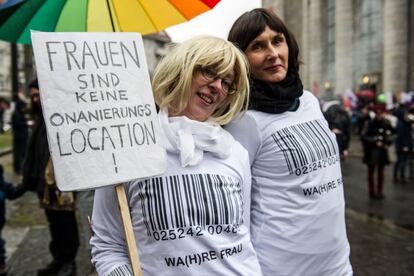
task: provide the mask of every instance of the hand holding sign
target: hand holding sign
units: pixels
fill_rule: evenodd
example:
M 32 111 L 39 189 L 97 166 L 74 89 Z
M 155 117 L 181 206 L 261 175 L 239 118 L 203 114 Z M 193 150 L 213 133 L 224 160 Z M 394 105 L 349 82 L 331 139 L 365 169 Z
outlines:
M 43 113 L 47 128 L 48 139 L 58 186 L 62 191 L 87 189 L 116 184 L 135 179 L 161 174 L 165 167 L 165 151 L 162 146 L 160 134 L 143 47 L 142 39 L 139 34 L 131 33 L 52 33 L 34 32 L 32 36 L 34 52 L 40 87 Z
M 142 37 L 138 34 L 126 33 L 49 33 L 36 32 L 32 34 L 32 39 L 40 88 L 43 113 L 47 129 L 49 147 L 54 165 L 57 185 L 62 191 L 87 189 L 122 183 L 131 180 L 161 174 L 165 169 L 165 151 L 160 142 L 160 132 L 143 48 Z M 141 275 L 137 250 L 124 189 L 121 184 L 116 187 L 126 240 L 134 275 Z

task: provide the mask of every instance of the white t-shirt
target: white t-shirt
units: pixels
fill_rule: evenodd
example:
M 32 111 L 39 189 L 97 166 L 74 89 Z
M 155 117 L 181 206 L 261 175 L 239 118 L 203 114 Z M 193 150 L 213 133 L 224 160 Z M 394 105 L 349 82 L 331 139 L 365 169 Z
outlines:
M 344 196 L 339 153 L 334 134 L 329 130 L 328 125 L 321 112 L 316 98 L 307 90 L 300 98 L 299 108 L 293 112 L 288 111 L 281 114 L 270 114 L 257 111 L 249 111 L 239 119 L 232 122 L 226 128 L 249 151 L 252 174 L 252 195 L 251 226 L 252 240 L 261 264 L 263 275 L 273 276 L 284 275 L 290 276 L 299 275 L 329 276 L 352 275 L 352 268 L 349 262 L 349 245 L 346 234 L 344 211 Z
M 124 184 L 129 204 L 143 275 L 261 275 L 260 267 L 250 239 L 250 206 L 251 178 L 247 151 L 236 141 L 231 138 L 231 154 L 225 158 L 219 158 L 211 153 L 204 151 L 202 160 L 196 165 L 183 167 L 180 162 L 179 153 L 167 151 L 167 170 L 162 176 Z M 99 275 L 132 275 L 124 239 L 124 234 L 119 214 L 114 187 L 96 189 L 92 222 L 94 234 L 91 240 L 93 261 Z

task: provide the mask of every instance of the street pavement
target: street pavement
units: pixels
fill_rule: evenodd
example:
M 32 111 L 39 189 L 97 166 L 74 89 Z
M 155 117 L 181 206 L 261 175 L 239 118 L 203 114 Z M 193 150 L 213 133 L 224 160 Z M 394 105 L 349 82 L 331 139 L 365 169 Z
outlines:
M 414 178 L 403 184 L 393 182 L 393 163 L 386 167 L 384 186 L 385 200 L 371 200 L 368 195 L 367 174 L 367 168 L 362 162 L 362 148 L 358 138 L 354 136 L 350 148 L 350 157 L 342 163 L 342 170 L 344 181 L 344 187 L 346 203 L 346 213 L 348 237 L 351 245 L 351 261 L 355 275 L 370 276 L 388 275 L 393 276 L 414 276 Z M 395 162 L 394 148 L 389 148 L 391 160 Z
M 35 276 L 38 269 L 42 268 L 49 263 L 52 259 L 48 249 L 50 238 L 45 215 L 43 210 L 39 205 L 39 201 L 36 194 L 31 192 L 26 192 L 22 197 L 12 201 L 7 201 L 7 221 L 2 233 L 2 237 L 6 241 L 7 263 L 9 271 L 8 276 Z M 93 272 L 93 268 L 90 262 L 89 251 L 84 237 L 85 233 L 79 232 L 80 246 L 76 260 L 78 276 L 96 276 L 97 274 Z M 5 168 L 5 178 L 10 182 L 16 184 L 21 182 L 21 178 L 12 172 L 12 155 L 8 154 L 2 155 L 0 152 L 0 162 Z
M 342 163 L 346 204 L 346 212 L 347 232 L 351 247 L 351 261 L 355 275 L 368 276 L 410 276 L 414 275 L 414 180 L 405 184 L 393 184 L 392 179 L 392 165 L 386 167 L 385 194 L 386 198 L 382 200 L 373 200 L 368 197 L 366 178 L 366 169 L 362 162 L 362 152 L 358 140 L 354 138 L 351 147 L 350 155 L 346 161 Z M 21 198 L 7 203 L 8 213 L 8 221 L 3 233 L 3 237 L 7 242 L 9 275 L 20 276 L 36 275 L 36 270 L 48 263 L 51 259 L 48 249 L 48 243 L 50 239 L 43 210 L 39 208 L 37 197 L 32 193 L 28 192 Z M 87 250 L 81 237 L 81 247 L 77 259 L 78 275 L 89 275 L 91 268 Z M 6 167 L 6 178 L 15 183 L 19 183 L 19 178 L 11 173 L 11 154 L 0 157 L 0 163 Z

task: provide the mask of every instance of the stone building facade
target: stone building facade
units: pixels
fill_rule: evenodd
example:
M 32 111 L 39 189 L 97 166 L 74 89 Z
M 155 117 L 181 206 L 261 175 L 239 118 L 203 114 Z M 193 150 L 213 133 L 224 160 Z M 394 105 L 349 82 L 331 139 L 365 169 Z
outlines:
M 11 65 L 9 55 L 10 57 L 10 48 L 7 43 L 0 41 L 0 97 L 3 97 L 8 94 L 8 91 L 10 93 L 8 86 L 10 74 L 8 72 Z
M 11 61 L 11 46 L 8 42 L 0 41 L 0 97 L 3 97 L 7 99 L 11 99 L 11 93 L 12 87 L 11 89 L 12 83 L 11 68 L 12 64 Z M 18 46 L 18 49 L 22 50 L 22 48 Z M 21 66 L 21 61 L 20 64 Z
M 333 94 L 344 94 L 347 88 L 357 91 L 366 88 L 372 89 L 377 93 L 407 91 L 414 90 L 414 0 L 263 0 L 262 5 L 266 8 L 270 8 L 283 18 L 296 37 L 300 46 L 300 57 L 303 63 L 301 67 L 301 75 L 305 88 L 318 93 L 323 97 Z

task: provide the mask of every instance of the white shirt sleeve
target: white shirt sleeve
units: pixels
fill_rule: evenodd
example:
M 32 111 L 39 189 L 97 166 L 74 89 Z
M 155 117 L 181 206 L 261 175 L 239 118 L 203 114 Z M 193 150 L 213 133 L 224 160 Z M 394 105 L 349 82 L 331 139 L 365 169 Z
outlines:
M 98 275 L 132 275 L 126 244 L 124 232 L 116 194 L 114 186 L 97 189 L 95 193 L 92 220 L 92 226 L 93 234 L 90 243 L 91 244 L 92 262 L 95 265 Z
M 245 147 L 249 154 L 250 165 L 252 165 L 261 147 L 261 138 L 257 124 L 255 120 L 252 115 L 247 112 L 227 125 L 226 124 L 225 129 L 231 133 L 235 139 L 241 143 Z

